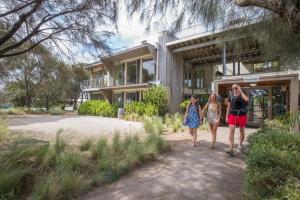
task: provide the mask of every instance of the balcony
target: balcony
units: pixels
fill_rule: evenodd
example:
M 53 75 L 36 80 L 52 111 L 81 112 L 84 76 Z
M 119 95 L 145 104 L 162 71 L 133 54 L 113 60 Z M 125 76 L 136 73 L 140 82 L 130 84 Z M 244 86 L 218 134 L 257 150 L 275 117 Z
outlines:
M 82 84 L 82 89 L 85 90 L 97 90 L 101 88 L 106 87 L 108 86 L 107 81 L 105 77 L 103 77 L 101 78 L 92 79 L 88 80 L 84 80 Z

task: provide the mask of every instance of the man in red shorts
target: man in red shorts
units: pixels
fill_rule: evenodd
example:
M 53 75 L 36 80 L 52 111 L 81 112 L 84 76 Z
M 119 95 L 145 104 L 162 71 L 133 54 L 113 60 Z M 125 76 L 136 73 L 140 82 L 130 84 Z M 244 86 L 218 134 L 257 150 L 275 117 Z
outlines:
M 247 107 L 248 101 L 249 99 L 247 95 L 243 92 L 238 84 L 233 84 L 232 87 L 232 95 L 229 97 L 227 110 L 226 117 L 226 122 L 228 123 L 230 132 L 229 135 L 229 144 L 230 148 L 224 152 L 233 155 L 234 138 L 235 128 L 238 127 L 240 128 L 240 143 L 238 147 L 239 150 L 242 154 L 243 150 L 243 149 L 242 145 L 245 137 L 245 128 L 247 121 Z

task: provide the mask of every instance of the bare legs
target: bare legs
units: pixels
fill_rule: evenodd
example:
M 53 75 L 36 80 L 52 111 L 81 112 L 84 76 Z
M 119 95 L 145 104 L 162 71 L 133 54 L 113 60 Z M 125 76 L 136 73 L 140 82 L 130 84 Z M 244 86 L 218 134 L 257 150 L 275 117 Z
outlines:
M 216 141 L 217 132 L 218 124 L 211 124 L 210 122 L 209 126 L 210 124 L 210 129 L 212 134 L 212 138 L 211 149 L 213 149 Z
M 245 138 L 245 128 L 244 127 L 240 127 L 240 145 L 241 147 L 243 143 Z
M 192 137 L 192 142 L 193 142 L 192 146 L 196 146 L 197 136 L 197 128 L 189 128 L 189 132 L 193 138 Z
M 230 153 L 232 154 L 233 153 L 234 141 L 234 135 L 236 126 L 232 125 L 229 126 L 229 132 L 230 130 L 229 135 L 229 151 L 227 152 L 226 150 L 227 154 L 229 152 Z M 245 137 L 245 129 L 244 127 L 240 127 L 240 140 L 239 147 L 238 147 L 241 153 L 243 149 L 242 150 L 242 145 L 244 141 Z
M 197 136 L 197 128 L 194 128 L 193 131 L 193 146 L 196 146 Z

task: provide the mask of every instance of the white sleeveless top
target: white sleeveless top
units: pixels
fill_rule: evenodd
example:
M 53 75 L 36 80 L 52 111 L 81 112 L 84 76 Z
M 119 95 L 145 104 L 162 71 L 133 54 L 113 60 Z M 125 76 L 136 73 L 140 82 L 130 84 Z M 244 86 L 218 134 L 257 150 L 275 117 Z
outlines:
M 214 123 L 218 123 L 218 110 L 214 110 L 213 105 L 211 104 L 209 104 L 207 115 L 207 118 L 208 122 L 214 124 Z

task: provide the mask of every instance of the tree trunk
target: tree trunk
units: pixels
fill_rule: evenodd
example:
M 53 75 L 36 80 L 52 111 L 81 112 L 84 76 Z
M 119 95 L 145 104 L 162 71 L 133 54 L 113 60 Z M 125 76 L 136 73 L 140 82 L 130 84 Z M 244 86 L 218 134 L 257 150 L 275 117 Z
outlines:
M 45 101 L 45 106 L 47 111 L 49 111 L 49 98 L 50 97 L 46 96 Z
M 288 22 L 291 28 L 294 32 L 300 33 L 300 4 L 299 0 L 234 0 L 234 3 L 240 7 L 253 6 L 264 8 L 268 10 L 272 11 L 277 14 Z

